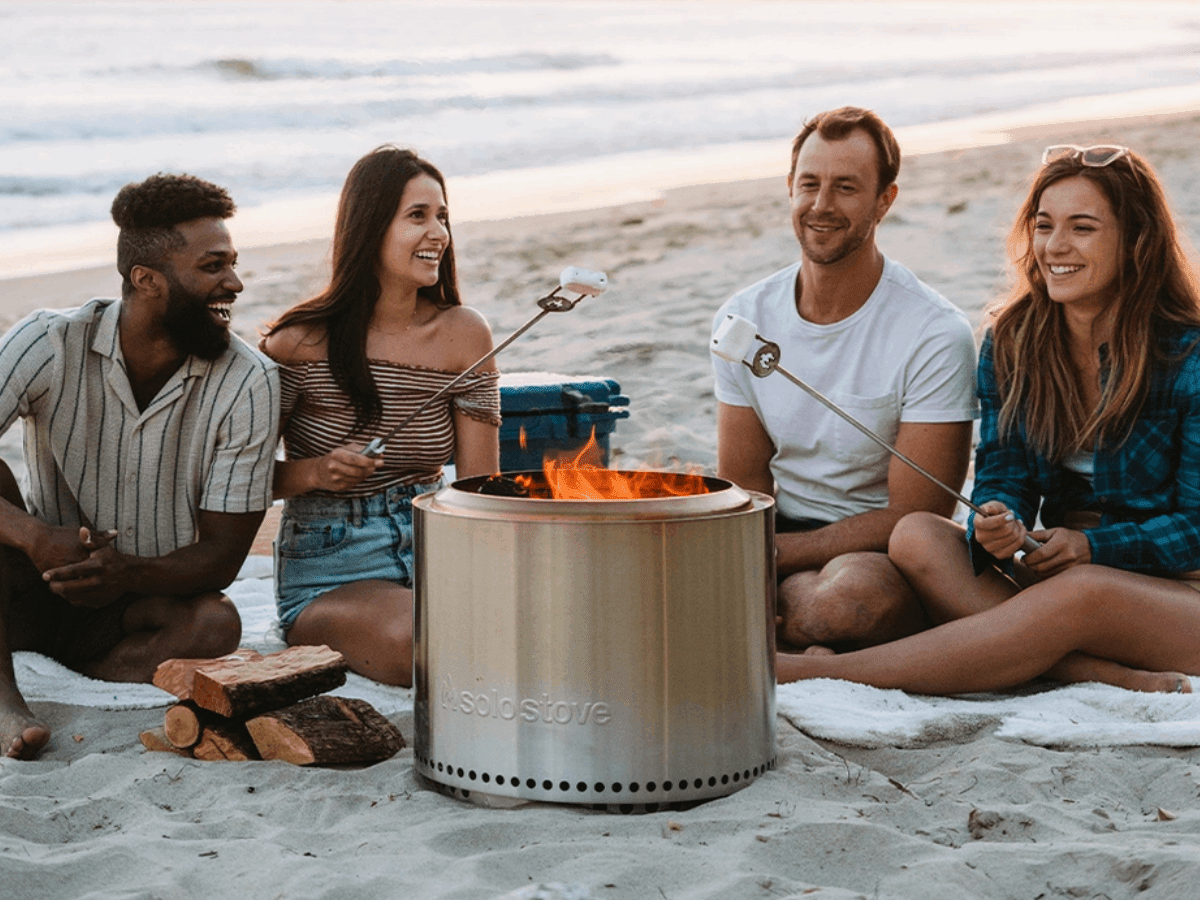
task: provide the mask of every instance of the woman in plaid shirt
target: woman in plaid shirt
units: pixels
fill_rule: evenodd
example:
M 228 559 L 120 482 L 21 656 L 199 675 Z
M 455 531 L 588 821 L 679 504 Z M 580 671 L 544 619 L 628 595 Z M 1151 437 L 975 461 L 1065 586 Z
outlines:
M 913 513 L 893 532 L 888 554 L 920 595 L 932 628 L 902 640 L 842 655 L 778 657 L 778 680 L 831 677 L 935 695 L 1007 688 L 1039 676 L 1065 682 L 1100 681 L 1138 690 L 1191 691 L 1188 675 L 1200 674 L 1200 285 L 1181 247 L 1158 177 L 1141 157 L 1121 146 L 1049 147 L 1008 241 L 1019 275 L 1014 291 L 994 309 L 981 351 L 978 384 L 982 415 L 972 500 L 988 514 L 973 514 L 966 528 L 928 513 Z M 1042 546 L 1019 557 L 1028 535 Z

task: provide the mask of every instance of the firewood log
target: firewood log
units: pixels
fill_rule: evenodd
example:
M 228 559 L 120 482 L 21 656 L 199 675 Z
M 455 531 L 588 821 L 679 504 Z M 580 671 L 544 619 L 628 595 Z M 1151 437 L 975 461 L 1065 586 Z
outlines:
M 249 648 L 240 648 L 232 653 L 217 659 L 201 658 L 169 659 L 159 665 L 152 679 L 153 684 L 183 700 L 191 699 L 194 674 L 199 667 L 231 660 L 250 660 L 263 658 L 261 654 Z
M 191 698 L 198 706 L 230 718 L 243 718 L 259 712 L 285 707 L 300 700 L 332 689 L 344 684 L 348 667 L 341 654 L 323 646 L 298 646 L 254 660 L 222 660 L 195 669 Z
M 206 728 L 219 728 L 231 721 L 209 711 L 201 709 L 191 701 L 184 701 L 169 707 L 164 716 L 163 730 L 168 740 L 177 748 L 184 749 L 193 747 L 201 738 Z
M 208 761 L 229 760 L 238 761 L 257 760 L 261 758 L 244 724 L 232 721 L 217 725 L 206 725 L 203 729 L 200 739 L 191 751 L 195 758 Z
M 366 701 L 322 695 L 308 699 L 294 705 L 257 716 L 247 721 L 246 727 L 263 759 L 277 759 L 298 765 L 372 763 L 389 758 L 406 745 L 398 729 Z
M 166 736 L 162 727 L 141 731 L 139 738 L 143 746 L 149 751 L 162 752 L 169 752 L 184 756 L 191 757 L 192 753 L 190 749 L 182 749 L 173 745 Z

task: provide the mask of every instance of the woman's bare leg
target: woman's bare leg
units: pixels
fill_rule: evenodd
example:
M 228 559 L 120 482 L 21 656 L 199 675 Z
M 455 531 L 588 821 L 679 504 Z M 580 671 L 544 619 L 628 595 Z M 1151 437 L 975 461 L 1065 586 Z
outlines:
M 969 554 L 965 527 L 932 513 L 912 513 L 901 519 L 894 529 L 888 548 L 888 557 L 913 588 L 931 621 L 940 624 L 990 609 L 1017 594 L 1019 589 L 1016 583 L 994 568 L 989 568 L 979 576 L 975 575 Z
M 1015 596 L 1019 590 L 1017 583 L 992 567 L 975 577 L 968 551 L 965 527 L 930 513 L 914 513 L 901 520 L 894 531 L 888 555 L 913 587 L 931 620 L 939 624 L 989 609 Z M 1174 691 L 1191 686 L 1174 672 L 1152 672 L 1133 668 L 1073 651 L 1042 674 L 1047 678 L 1065 683 L 1100 682 L 1140 691 Z M 1028 573 L 1027 586 L 1037 576 Z
M 998 606 L 892 643 L 837 656 L 780 656 L 776 665 L 779 682 L 808 678 L 829 677 L 920 693 L 945 694 L 992 690 L 1016 686 L 1046 672 L 1075 650 L 1133 669 L 1200 674 L 1200 596 L 1190 587 L 1170 580 L 1095 566 L 1079 566 L 1033 586 Z
M 383 683 L 408 687 L 412 685 L 412 591 L 381 579 L 345 584 L 322 595 L 303 610 L 287 634 L 288 645 L 327 645 L 343 654 L 352 671 Z

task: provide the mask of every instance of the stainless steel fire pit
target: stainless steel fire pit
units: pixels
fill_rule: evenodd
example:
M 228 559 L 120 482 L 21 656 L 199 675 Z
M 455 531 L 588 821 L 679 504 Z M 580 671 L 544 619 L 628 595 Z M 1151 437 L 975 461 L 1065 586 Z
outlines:
M 556 802 L 638 806 L 705 799 L 730 793 L 753 781 L 775 763 L 773 501 L 719 479 L 690 476 L 709 493 L 627 500 L 560 500 L 478 494 L 482 479 L 468 479 L 415 499 L 415 757 L 419 773 L 440 784 L 463 791 Z

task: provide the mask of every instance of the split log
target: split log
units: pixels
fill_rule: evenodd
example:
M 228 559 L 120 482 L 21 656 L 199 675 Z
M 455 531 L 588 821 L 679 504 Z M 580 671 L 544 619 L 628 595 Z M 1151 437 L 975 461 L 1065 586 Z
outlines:
M 175 746 L 168 739 L 162 727 L 141 732 L 139 738 L 143 746 L 149 751 L 162 752 L 169 752 L 184 756 L 191 757 L 193 753 L 188 749 L 182 749 Z
M 227 760 L 239 761 L 256 760 L 261 758 L 243 723 L 228 722 L 222 726 L 205 727 L 198 742 L 192 749 L 192 754 L 195 758 L 208 761 Z
M 199 667 L 227 661 L 260 659 L 263 655 L 252 649 L 240 648 L 232 653 L 216 659 L 204 658 L 168 659 L 158 666 L 152 679 L 153 684 L 183 700 L 191 699 L 194 674 Z
M 191 698 L 198 706 L 231 718 L 244 718 L 257 713 L 285 707 L 305 698 L 328 691 L 344 684 L 348 666 L 342 655 L 326 646 L 306 646 L 302 645 L 252 660 L 224 660 L 195 669 Z
M 298 765 L 372 763 L 389 758 L 405 746 L 404 738 L 396 727 L 365 700 L 322 695 L 252 718 L 245 724 L 263 759 L 277 759 Z

